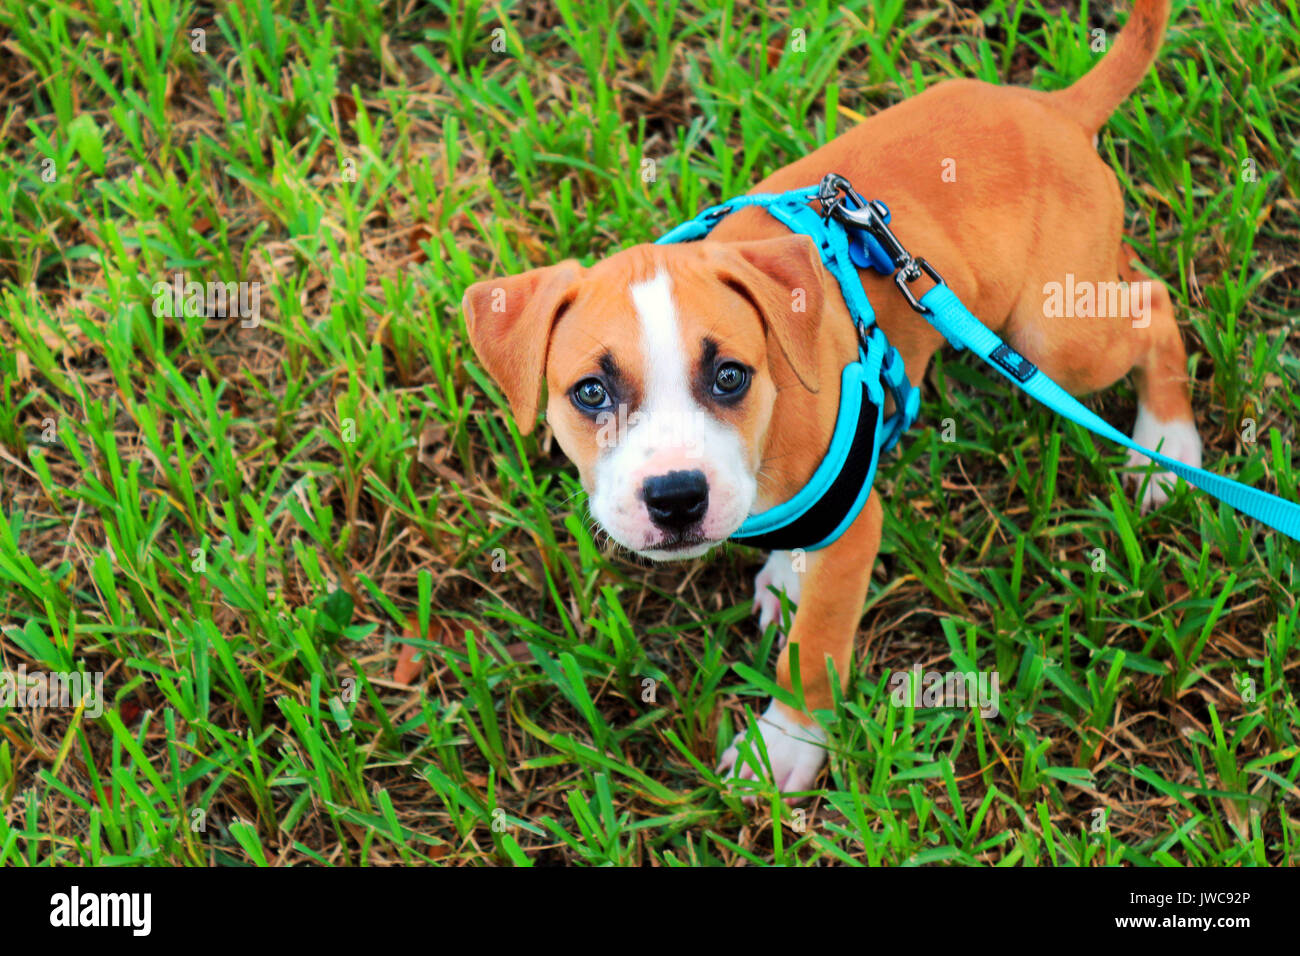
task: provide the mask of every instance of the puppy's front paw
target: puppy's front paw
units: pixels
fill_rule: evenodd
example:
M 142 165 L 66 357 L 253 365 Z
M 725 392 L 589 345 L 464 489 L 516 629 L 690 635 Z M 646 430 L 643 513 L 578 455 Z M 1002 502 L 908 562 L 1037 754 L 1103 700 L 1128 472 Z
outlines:
M 812 789 L 826 757 L 824 731 L 817 725 L 805 725 L 794 717 L 789 709 L 773 700 L 757 724 L 771 767 L 774 781 L 781 792 L 796 792 Z M 749 748 L 750 752 L 742 762 L 741 747 L 747 731 L 741 731 L 723 755 L 718 768 L 719 772 L 728 772 L 728 779 L 754 780 L 768 775 L 756 740 Z M 754 796 L 745 796 L 745 802 L 754 803 Z
M 1202 460 L 1202 442 L 1194 423 L 1190 421 L 1161 422 L 1150 414 L 1140 403 L 1132 438 L 1140 444 L 1191 466 L 1200 467 Z M 1178 479 L 1171 471 L 1160 471 L 1147 475 L 1145 468 L 1151 464 L 1151 459 L 1135 451 L 1129 451 L 1126 464 L 1131 468 L 1138 469 L 1125 474 L 1125 481 L 1138 490 L 1145 479 L 1146 485 L 1141 498 L 1141 511 L 1145 513 L 1165 503 Z
M 785 551 L 773 551 L 755 579 L 756 591 L 752 609 L 758 613 L 760 630 L 764 632 L 773 621 L 781 625 L 781 602 L 779 596 L 770 589 L 774 587 L 778 592 L 784 591 L 789 601 L 793 605 L 799 602 L 802 574 L 795 569 L 791 552 Z M 780 645 L 784 646 L 786 635 L 782 630 Z

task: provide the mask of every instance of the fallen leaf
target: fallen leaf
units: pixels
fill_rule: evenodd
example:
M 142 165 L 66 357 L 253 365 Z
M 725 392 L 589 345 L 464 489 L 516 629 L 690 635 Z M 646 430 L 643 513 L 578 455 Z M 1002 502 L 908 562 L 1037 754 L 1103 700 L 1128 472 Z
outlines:
M 334 103 L 339 113 L 340 119 L 343 123 L 351 123 L 355 118 L 357 114 L 357 107 L 356 102 L 350 94 L 340 93 L 335 96 Z
M 425 224 L 419 224 L 408 233 L 407 246 L 411 257 L 410 261 L 415 264 L 422 263 L 428 261 L 428 255 L 421 246 L 421 243 L 431 238 L 433 234 Z
M 400 684 L 410 686 L 418 676 L 422 667 L 422 661 L 417 659 L 420 650 L 411 644 L 402 644 L 393 673 L 393 680 Z

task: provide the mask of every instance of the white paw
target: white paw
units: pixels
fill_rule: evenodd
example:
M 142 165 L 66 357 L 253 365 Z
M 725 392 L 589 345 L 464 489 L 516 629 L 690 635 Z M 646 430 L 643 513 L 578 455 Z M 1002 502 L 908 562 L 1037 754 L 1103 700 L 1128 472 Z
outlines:
M 779 591 L 784 591 L 791 605 L 797 604 L 800 596 L 802 574 L 794 568 L 790 551 L 775 551 L 770 554 L 768 560 L 756 577 L 753 610 L 758 611 L 760 631 L 765 631 L 771 622 L 781 623 L 781 602 L 779 597 L 768 588 L 773 586 Z M 784 645 L 786 636 L 783 630 L 780 644 Z
M 827 757 L 824 747 L 825 733 L 818 725 L 806 725 L 793 718 L 788 710 L 773 700 L 757 723 L 771 767 L 774 781 L 781 793 L 811 790 Z M 767 778 L 767 773 L 757 741 L 749 745 L 749 754 L 742 763 L 740 747 L 748 731 L 741 731 L 723 755 L 718 768 L 719 772 L 727 772 L 728 779 L 754 780 L 760 777 Z M 744 802 L 753 803 L 755 798 L 747 795 Z
M 1202 460 L 1202 442 L 1194 423 L 1189 421 L 1160 422 L 1149 413 L 1145 407 L 1139 404 L 1133 435 L 1134 440 L 1146 447 L 1194 467 L 1200 467 Z M 1126 473 L 1125 480 L 1136 488 L 1141 488 L 1143 480 L 1147 482 L 1141 498 L 1141 511 L 1145 513 L 1165 503 L 1178 479 L 1171 471 L 1160 471 L 1150 474 L 1149 480 L 1145 468 L 1152 463 L 1148 457 L 1135 451 L 1129 451 L 1126 465 L 1137 470 Z

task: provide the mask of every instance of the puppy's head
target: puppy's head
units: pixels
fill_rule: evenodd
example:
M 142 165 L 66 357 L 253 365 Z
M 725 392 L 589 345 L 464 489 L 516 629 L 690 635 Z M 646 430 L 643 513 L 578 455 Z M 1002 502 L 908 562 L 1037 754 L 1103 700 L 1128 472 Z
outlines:
M 734 533 L 755 505 L 762 448 L 778 390 L 786 386 L 818 391 L 818 339 L 825 276 L 812 241 L 799 235 L 739 243 L 698 242 L 677 246 L 636 246 L 586 269 L 572 261 L 470 286 L 463 303 L 471 344 L 505 394 L 521 433 L 533 428 L 544 380 L 548 389 L 547 418 L 563 450 L 577 464 L 594 519 L 620 544 L 656 561 L 696 557 Z

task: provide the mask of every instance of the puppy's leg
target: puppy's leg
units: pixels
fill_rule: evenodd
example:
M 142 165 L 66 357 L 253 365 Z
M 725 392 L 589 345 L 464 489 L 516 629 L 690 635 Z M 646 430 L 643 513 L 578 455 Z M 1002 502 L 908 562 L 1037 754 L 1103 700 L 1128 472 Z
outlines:
M 773 551 L 756 578 L 753 610 L 759 613 L 759 626 L 761 631 L 766 631 L 768 625 L 775 621 L 781 629 L 780 646 L 784 647 L 787 638 L 781 618 L 781 598 L 773 590 L 784 592 L 791 605 L 797 605 L 800 599 L 802 576 L 806 569 L 807 554 L 801 554 L 798 558 L 800 565 L 796 567 L 796 557 L 789 551 Z
M 878 493 L 869 496 L 866 506 L 850 528 L 833 545 L 807 554 L 800 605 L 792 623 L 789 644 L 782 650 L 776 676 L 781 687 L 791 689 L 790 656 L 792 646 L 798 646 L 806 710 L 831 709 L 834 700 L 827 660 L 832 661 L 843 688 L 849 682 L 853 646 L 881 537 L 882 513 Z M 809 713 L 799 712 L 773 699 L 758 724 L 773 769 L 774 781 L 783 792 L 811 789 L 825 759 L 824 734 Z M 740 733 L 723 757 L 719 768 L 743 779 L 753 779 L 764 769 L 738 765 Z
M 1121 244 L 1119 267 L 1121 277 L 1130 283 L 1147 283 L 1140 301 L 1147 302 L 1145 290 L 1149 290 L 1149 306 L 1145 348 L 1138 353 L 1133 370 L 1138 396 L 1138 410 L 1133 435 L 1135 441 L 1185 463 L 1199 467 L 1202 461 L 1202 442 L 1196 427 L 1190 402 L 1185 350 L 1175 318 L 1172 302 L 1165 284 L 1140 274 L 1131 264 L 1131 252 Z M 1170 471 L 1160 471 L 1147 478 L 1141 504 L 1144 512 L 1164 503 L 1177 479 Z M 1126 475 L 1126 481 L 1140 490 L 1147 473 L 1143 469 Z M 1150 465 L 1150 458 L 1130 450 L 1128 457 L 1129 466 Z

